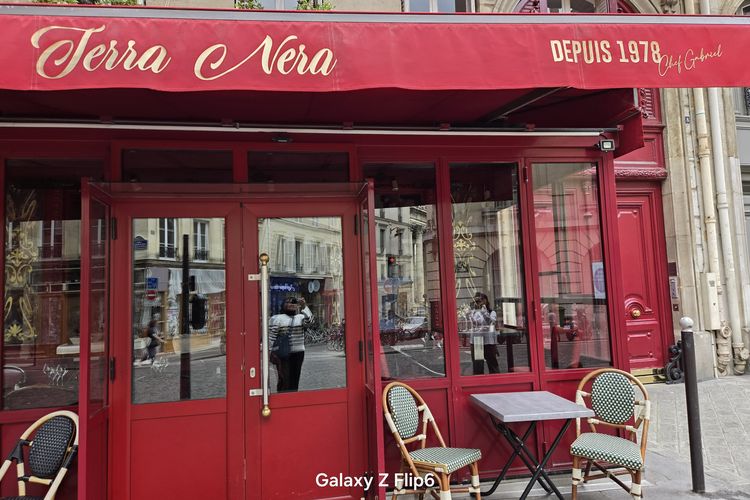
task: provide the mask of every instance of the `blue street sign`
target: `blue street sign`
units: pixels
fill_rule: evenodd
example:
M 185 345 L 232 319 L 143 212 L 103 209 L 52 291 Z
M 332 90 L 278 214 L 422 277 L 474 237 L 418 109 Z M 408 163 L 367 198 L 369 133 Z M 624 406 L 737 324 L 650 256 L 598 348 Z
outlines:
M 156 277 L 148 277 L 146 283 L 146 288 L 149 290 L 154 290 L 158 289 L 158 278 Z

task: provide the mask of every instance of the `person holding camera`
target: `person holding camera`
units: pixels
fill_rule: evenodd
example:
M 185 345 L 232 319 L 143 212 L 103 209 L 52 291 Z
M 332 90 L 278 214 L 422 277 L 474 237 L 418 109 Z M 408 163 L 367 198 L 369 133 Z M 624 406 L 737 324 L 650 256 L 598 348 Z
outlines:
M 473 335 L 472 338 L 472 350 L 473 372 L 475 375 L 484 373 L 484 363 L 486 362 L 489 374 L 500 373 L 498 358 L 497 335 L 496 329 L 497 317 L 497 313 L 492 309 L 487 295 L 478 291 L 474 296 L 473 301 L 473 308 L 470 314 Z M 483 355 L 480 355 L 476 346 L 481 342 Z
M 277 392 L 289 392 L 298 390 L 301 371 L 305 353 L 304 336 L 304 330 L 312 320 L 313 316 L 304 299 L 291 296 L 286 298 L 282 304 L 280 313 L 271 317 L 269 324 L 270 361 L 275 365 L 277 372 Z

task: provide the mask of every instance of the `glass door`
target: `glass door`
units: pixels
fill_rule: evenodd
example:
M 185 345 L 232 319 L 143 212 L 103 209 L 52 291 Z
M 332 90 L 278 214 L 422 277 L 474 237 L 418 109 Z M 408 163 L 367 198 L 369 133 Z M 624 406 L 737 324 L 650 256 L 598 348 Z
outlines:
M 352 202 L 306 202 L 304 206 L 269 204 L 247 206 L 244 212 L 244 263 L 248 272 L 244 297 L 247 373 L 246 433 L 247 437 L 247 498 L 362 498 L 362 487 L 343 486 L 329 479 L 343 476 L 360 476 L 364 473 L 362 379 L 363 343 L 361 339 L 361 289 L 357 277 L 359 264 L 355 218 L 357 206 Z
M 80 433 L 79 448 L 79 477 L 78 498 L 107 498 L 107 439 L 109 420 L 108 392 L 110 375 L 109 340 L 109 295 L 111 200 L 108 193 L 84 180 L 82 184 L 81 275 L 80 339 L 77 346 L 73 344 L 71 348 L 78 348 L 80 357 L 79 400 Z

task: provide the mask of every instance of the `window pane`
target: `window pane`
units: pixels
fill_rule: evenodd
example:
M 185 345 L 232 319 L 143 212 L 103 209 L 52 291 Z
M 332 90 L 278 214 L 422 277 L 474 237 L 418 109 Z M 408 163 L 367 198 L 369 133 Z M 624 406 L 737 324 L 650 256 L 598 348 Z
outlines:
M 122 177 L 124 182 L 141 182 L 146 183 L 169 182 L 198 183 L 233 183 L 233 156 L 231 151 L 189 150 L 129 149 L 122 152 Z
M 80 342 L 80 220 L 81 214 L 80 177 L 101 178 L 102 164 L 97 161 L 63 160 L 39 160 L 11 160 L 6 163 L 6 190 L 5 305 L 3 337 L 4 409 L 17 409 L 76 405 L 78 398 Z M 94 387 L 97 397 L 101 397 L 101 388 Z
M 284 251 L 273 252 L 273 248 L 296 246 L 292 262 L 283 258 L 269 261 L 270 284 L 269 317 L 269 357 L 274 367 L 270 374 L 270 392 L 305 391 L 346 387 L 346 369 L 344 287 L 341 219 L 337 217 L 306 217 L 302 218 L 273 218 L 259 219 L 258 223 L 260 254 L 287 256 Z M 323 266 L 321 261 L 312 258 L 313 241 L 324 243 L 328 249 L 328 266 Z M 288 348 L 280 346 L 287 341 Z
M 206 224 L 207 231 L 217 236 L 211 239 L 204 258 L 196 262 L 193 242 L 196 223 L 195 219 L 133 219 L 134 236 L 132 308 L 133 342 L 132 396 L 133 403 L 149 403 L 226 397 L 226 308 L 224 228 L 225 222 L 223 218 L 200 219 L 200 224 Z M 162 251 L 165 247 L 156 238 L 156 228 L 167 228 L 171 229 L 172 260 L 162 258 Z M 187 277 L 183 271 L 183 255 L 189 255 Z M 187 234 L 187 249 L 184 243 Z
M 377 216 L 374 222 L 381 239 L 377 255 L 379 310 L 372 314 L 379 319 L 381 341 L 384 359 L 382 369 L 382 378 L 443 377 L 445 373 L 441 303 L 439 251 L 435 200 L 435 173 L 433 164 L 371 164 L 364 167 L 364 176 L 375 180 L 375 205 Z M 402 243 L 402 253 L 397 252 L 399 239 Z
M 430 12 L 430 4 L 429 0 L 409 0 L 408 11 L 413 12 Z
M 90 221 L 89 236 L 90 266 L 89 290 L 90 368 L 89 386 L 91 408 L 92 412 L 101 408 L 107 403 L 107 389 L 109 380 L 108 371 L 108 362 L 109 300 L 108 265 L 109 253 L 108 249 L 109 223 L 109 207 L 93 199 L 90 203 Z
M 471 12 L 469 1 L 471 0 L 438 0 L 438 12 Z
M 248 155 L 248 176 L 250 183 L 314 183 L 349 182 L 349 157 L 347 153 L 331 152 L 289 152 L 251 151 Z
M 457 309 L 461 370 L 463 375 L 529 371 L 529 347 L 526 310 L 524 300 L 524 277 L 522 263 L 521 231 L 517 164 L 452 164 L 450 168 L 451 180 L 453 240 L 456 285 Z
M 535 164 L 532 168 L 534 191 L 534 208 L 539 284 L 541 299 L 546 367 L 551 368 L 568 368 L 610 366 L 611 362 L 606 290 L 600 219 L 597 168 L 595 164 L 582 163 L 578 164 Z

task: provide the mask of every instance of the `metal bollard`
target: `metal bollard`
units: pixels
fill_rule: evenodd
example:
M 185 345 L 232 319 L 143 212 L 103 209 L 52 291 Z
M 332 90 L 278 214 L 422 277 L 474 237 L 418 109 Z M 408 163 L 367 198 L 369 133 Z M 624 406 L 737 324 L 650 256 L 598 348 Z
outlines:
M 688 431 L 689 435 L 691 470 L 693 487 L 692 491 L 698 493 L 705 493 L 704 468 L 702 450 L 699 396 L 697 382 L 697 370 L 693 326 L 693 319 L 684 316 L 680 321 L 681 330 L 683 366 L 686 396 Z

